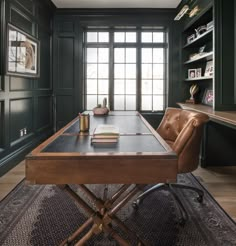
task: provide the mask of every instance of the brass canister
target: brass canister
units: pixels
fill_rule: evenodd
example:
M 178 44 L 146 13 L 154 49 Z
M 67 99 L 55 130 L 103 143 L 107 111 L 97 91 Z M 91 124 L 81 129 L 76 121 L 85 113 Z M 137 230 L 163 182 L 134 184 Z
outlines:
M 81 114 L 80 113 L 79 118 L 80 132 L 84 132 L 89 131 L 90 122 L 90 118 L 89 114 Z

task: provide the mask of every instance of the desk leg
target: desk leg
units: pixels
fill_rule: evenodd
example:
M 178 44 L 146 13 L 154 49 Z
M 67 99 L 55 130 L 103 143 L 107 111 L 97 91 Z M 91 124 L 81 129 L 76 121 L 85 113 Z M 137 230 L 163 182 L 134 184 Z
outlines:
M 100 210 L 105 208 L 104 207 L 107 209 L 110 209 L 113 204 L 131 185 L 122 185 L 116 192 L 112 197 L 111 200 L 107 199 L 104 201 L 99 198 L 90 191 L 86 186 L 81 184 L 80 186 L 79 184 L 80 189 L 91 199 L 95 202 L 96 208 L 97 206 L 98 211 L 102 211 Z
M 59 245 L 62 246 L 69 245 L 72 241 L 76 239 L 80 234 L 81 232 L 82 234 L 83 230 L 85 230 L 87 226 L 89 226 L 92 222 L 93 224 L 93 218 L 91 217 L 82 225 L 70 236 L 68 236 L 70 237 L 66 239 Z
M 109 210 L 112 206 L 115 201 L 119 199 L 122 194 L 129 188 L 133 185 L 122 185 L 115 194 L 112 195 L 111 200 L 107 199 L 106 201 L 103 201 L 97 197 L 84 185 L 79 185 L 80 188 L 90 199 L 94 200 L 96 206 L 98 210 L 104 217 L 105 224 L 109 225 L 112 221 L 114 222 L 128 235 L 132 238 L 139 238 L 137 239 L 141 241 L 141 239 L 120 220 L 115 214 L 118 210 L 124 206 L 134 195 L 142 189 L 145 185 L 137 185 L 122 199 L 118 205 L 118 208 L 116 205 L 116 210 L 112 212 L 108 212 L 108 214 L 104 213 Z
M 113 208 L 112 207 L 113 203 L 132 185 L 125 185 L 121 186 L 119 190 L 112 196 L 111 200 L 108 199 L 104 201 L 100 199 L 94 194 L 84 185 L 79 185 L 79 186 L 89 198 L 95 201 L 95 204 L 98 211 L 94 211 L 78 194 L 71 189 L 69 185 L 60 185 L 59 187 L 67 191 L 70 196 L 87 212 L 90 217 L 86 222 L 82 225 L 67 239 L 63 241 L 61 245 L 68 245 L 77 238 L 86 227 L 93 223 L 93 227 L 77 242 L 76 246 L 81 246 L 85 244 L 85 242 L 91 238 L 93 234 L 98 234 L 102 232 L 108 233 L 111 236 L 122 246 L 127 246 L 131 245 L 127 241 L 120 237 L 112 227 L 112 222 L 116 223 L 120 228 L 130 236 L 134 237 L 139 240 L 139 245 L 145 245 L 134 232 L 129 229 L 115 214 L 115 213 L 125 205 L 144 185 L 137 185 L 125 195 L 119 203 Z
M 139 245 L 145 245 L 147 244 L 143 242 L 136 233 L 129 229 L 120 219 L 115 216 L 115 213 L 119 210 L 124 206 L 125 206 L 130 199 L 146 186 L 147 185 L 136 185 L 118 204 L 113 208 L 107 212 L 104 216 L 104 222 L 105 220 L 107 224 L 108 222 L 109 221 L 113 221 L 129 235 L 130 235 L 137 238 L 139 241 Z

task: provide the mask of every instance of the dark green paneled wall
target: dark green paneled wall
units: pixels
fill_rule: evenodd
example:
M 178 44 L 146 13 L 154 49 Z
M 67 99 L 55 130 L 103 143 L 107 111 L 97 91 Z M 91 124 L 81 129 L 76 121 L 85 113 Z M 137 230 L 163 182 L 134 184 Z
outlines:
M 235 6 L 235 0 L 229 0 L 225 1 L 221 0 L 214 0 L 214 8 L 215 38 L 215 102 L 217 110 L 236 110 L 236 104 L 235 100 L 236 96 L 235 85 L 235 77 L 234 64 L 236 63 L 235 50 L 236 39 L 235 38 L 235 24 L 234 22 L 236 14 L 234 4 Z
M 53 120 L 52 116 L 53 108 L 51 74 L 51 47 L 52 27 L 51 23 L 54 7 L 50 1 L 44 0 L 1 0 L 1 22 L 0 51 L 0 62 L 1 60 L 0 74 L 1 80 L 0 89 L 0 175 L 8 170 L 32 148 L 43 139 L 52 133 L 53 125 Z M 18 76 L 10 76 L 6 75 L 5 67 L 7 45 L 5 41 L 7 37 L 6 31 L 8 22 L 36 38 L 40 41 L 40 78 L 33 78 Z M 24 137 L 20 135 L 21 129 L 27 128 Z

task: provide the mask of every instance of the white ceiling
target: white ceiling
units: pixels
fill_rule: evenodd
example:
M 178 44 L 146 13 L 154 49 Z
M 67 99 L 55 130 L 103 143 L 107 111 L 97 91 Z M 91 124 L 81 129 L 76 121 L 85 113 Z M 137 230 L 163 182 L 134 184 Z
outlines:
M 58 8 L 176 8 L 180 2 L 182 0 L 52 0 L 52 1 L 56 6 Z

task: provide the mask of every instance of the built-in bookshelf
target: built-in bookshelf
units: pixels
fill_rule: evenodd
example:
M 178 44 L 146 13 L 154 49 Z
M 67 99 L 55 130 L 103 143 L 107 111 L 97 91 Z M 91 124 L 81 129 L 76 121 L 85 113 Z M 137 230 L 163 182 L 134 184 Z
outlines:
M 205 94 L 207 90 L 213 90 L 214 76 L 214 53 L 213 34 L 214 30 L 213 15 L 213 8 L 214 7 L 210 6 L 197 16 L 196 20 L 189 25 L 184 28 L 183 35 L 183 79 L 189 88 L 194 84 L 197 84 L 198 88 L 197 92 L 194 96 L 195 98 L 194 103 L 203 103 Z M 213 104 L 212 102 L 207 106 L 212 106 Z

